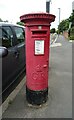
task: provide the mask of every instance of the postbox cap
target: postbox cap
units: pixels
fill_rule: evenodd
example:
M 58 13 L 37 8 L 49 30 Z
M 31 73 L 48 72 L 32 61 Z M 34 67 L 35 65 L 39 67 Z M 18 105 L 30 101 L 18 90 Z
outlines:
M 45 20 L 50 22 L 48 23 L 54 22 L 55 18 L 55 15 L 53 15 L 48 13 L 44 13 L 40 12 L 42 13 L 33 13 L 25 14 L 21 16 L 20 17 L 21 22 L 26 22 L 30 20 Z

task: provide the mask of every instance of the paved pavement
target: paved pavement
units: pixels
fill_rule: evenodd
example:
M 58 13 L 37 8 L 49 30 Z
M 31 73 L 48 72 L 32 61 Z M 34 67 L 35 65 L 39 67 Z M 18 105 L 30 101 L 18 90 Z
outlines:
M 25 95 L 26 95 L 25 86 L 24 84 L 22 87 L 22 88 L 16 96 L 14 100 L 10 102 L 10 103 L 7 109 L 4 113 L 2 117 L 5 118 L 72 118 L 72 43 L 68 42 L 63 36 L 59 36 L 59 37 L 56 42 L 56 44 L 59 43 L 61 43 L 61 46 L 53 47 L 51 47 L 50 52 L 50 57 L 49 74 L 49 92 L 48 96 L 49 98 L 47 102 L 43 105 L 39 107 L 35 107 L 31 106 L 27 103 Z M 24 78 L 24 82 L 25 84 L 25 80 Z

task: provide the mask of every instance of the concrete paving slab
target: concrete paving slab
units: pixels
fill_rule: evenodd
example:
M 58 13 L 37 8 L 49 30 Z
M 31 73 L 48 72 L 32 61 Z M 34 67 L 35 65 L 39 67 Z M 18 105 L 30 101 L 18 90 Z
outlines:
M 60 43 L 54 43 L 49 46 L 51 47 L 58 47 L 63 45 Z

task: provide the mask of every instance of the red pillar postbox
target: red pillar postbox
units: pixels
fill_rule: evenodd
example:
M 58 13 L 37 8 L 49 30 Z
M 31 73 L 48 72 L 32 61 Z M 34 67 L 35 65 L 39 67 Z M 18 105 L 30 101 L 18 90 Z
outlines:
M 50 23 L 54 21 L 55 20 L 55 16 L 51 14 L 45 13 L 33 13 L 31 14 L 26 14 L 20 17 L 21 21 L 25 23 L 26 29 L 26 59 L 26 95 L 27 101 L 31 104 L 39 105 L 46 102 L 48 97 L 48 78 L 49 62 L 49 47 L 50 41 L 49 43 L 50 39 Z

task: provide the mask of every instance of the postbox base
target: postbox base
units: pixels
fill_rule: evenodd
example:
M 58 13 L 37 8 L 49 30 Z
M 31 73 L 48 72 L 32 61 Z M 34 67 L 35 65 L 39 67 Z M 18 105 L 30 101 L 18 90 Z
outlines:
M 26 87 L 26 98 L 28 102 L 29 103 L 33 105 L 40 105 L 46 102 L 48 98 L 48 88 L 41 91 L 33 91 L 29 89 Z

